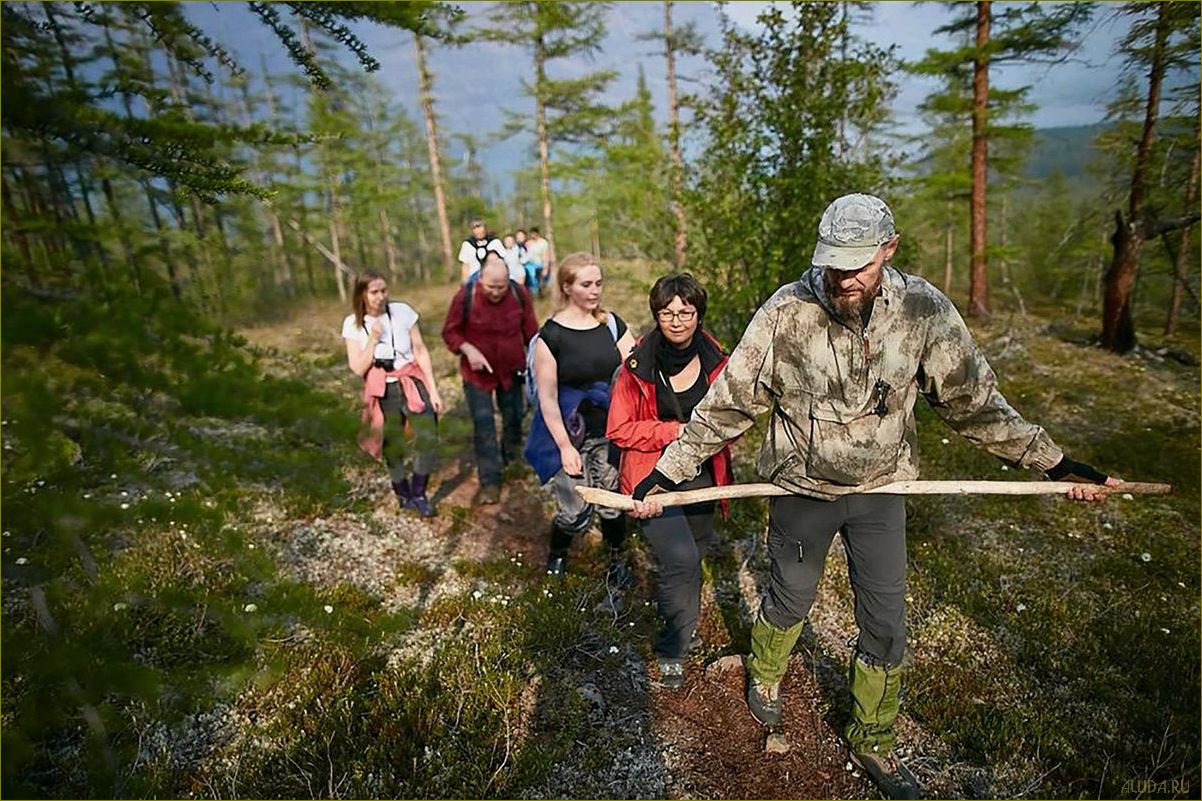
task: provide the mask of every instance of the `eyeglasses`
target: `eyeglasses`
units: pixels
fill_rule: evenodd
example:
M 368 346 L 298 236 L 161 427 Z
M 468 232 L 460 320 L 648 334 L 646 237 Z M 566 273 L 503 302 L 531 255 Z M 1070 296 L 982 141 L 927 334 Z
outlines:
M 688 323 L 693 321 L 697 314 L 696 309 L 686 309 L 676 312 L 665 309 L 658 312 L 656 316 L 659 322 L 667 324 L 677 320 L 683 323 Z

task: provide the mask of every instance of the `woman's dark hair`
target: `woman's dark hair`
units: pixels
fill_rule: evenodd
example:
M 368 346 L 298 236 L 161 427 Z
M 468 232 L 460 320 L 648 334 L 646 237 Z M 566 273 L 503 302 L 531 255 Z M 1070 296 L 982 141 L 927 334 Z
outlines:
M 679 273 L 659 278 L 651 289 L 649 297 L 649 306 L 653 317 L 669 305 L 674 297 L 679 296 L 684 303 L 695 307 L 699 318 L 704 318 L 707 306 L 707 291 L 690 273 Z
M 352 294 L 352 305 L 355 316 L 357 327 L 363 327 L 366 313 L 366 293 L 370 284 L 377 279 L 387 280 L 384 275 L 371 270 L 357 274 Z

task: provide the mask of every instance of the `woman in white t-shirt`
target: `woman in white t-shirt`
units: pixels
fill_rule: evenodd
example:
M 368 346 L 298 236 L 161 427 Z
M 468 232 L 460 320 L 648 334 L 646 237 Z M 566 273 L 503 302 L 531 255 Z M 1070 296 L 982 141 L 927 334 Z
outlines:
M 436 465 L 437 417 L 445 408 L 435 383 L 430 356 L 419 331 L 417 312 L 406 303 L 388 301 L 386 279 L 378 273 L 368 270 L 357 277 L 352 297 L 353 313 L 345 318 L 342 328 L 350 371 L 365 378 L 363 418 L 366 427 L 360 441 L 361 447 L 375 458 L 383 458 L 388 466 L 393 488 L 403 508 L 415 510 L 423 517 L 435 514 L 426 493 L 429 477 Z M 386 429 L 403 433 L 400 437 L 385 435 Z

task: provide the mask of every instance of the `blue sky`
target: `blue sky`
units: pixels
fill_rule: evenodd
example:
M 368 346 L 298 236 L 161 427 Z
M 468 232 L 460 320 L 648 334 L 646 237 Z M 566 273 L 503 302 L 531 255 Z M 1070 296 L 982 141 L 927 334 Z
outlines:
M 1052 67 L 1042 65 L 994 68 L 990 82 L 1004 88 L 1031 84 L 1030 99 L 1039 107 L 1028 119 L 1039 128 L 1096 123 L 1104 117 L 1106 104 L 1117 85 L 1121 61 L 1113 52 L 1128 23 L 1114 14 L 1119 5 L 1104 2 L 1086 29 L 1080 47 L 1069 61 Z M 444 132 L 471 131 L 484 137 L 504 123 L 503 107 L 532 113 L 532 102 L 521 95 L 521 81 L 530 74 L 529 57 L 522 48 L 480 41 L 459 49 L 435 48 L 429 57 L 434 74 L 437 108 Z M 608 17 L 608 40 L 593 61 L 559 65 L 556 75 L 610 67 L 620 72 L 610 91 L 610 100 L 618 102 L 633 95 L 639 65 L 644 69 L 660 119 L 666 116 L 665 66 L 653 43 L 635 41 L 639 33 L 659 30 L 662 24 L 661 2 L 616 2 Z M 948 47 L 950 42 L 931 33 L 951 15 L 943 3 L 876 2 L 856 32 L 881 46 L 895 45 L 901 59 L 918 59 L 928 47 Z M 244 65 L 256 72 L 263 58 L 274 73 L 294 70 L 282 48 L 266 28 L 253 19 L 243 3 L 196 3 L 188 4 L 195 19 L 218 40 L 232 46 Z M 375 76 L 387 86 L 415 120 L 420 120 L 412 40 L 410 35 L 372 25 L 361 25 L 356 29 L 383 67 Z M 922 98 L 937 86 L 934 80 L 899 74 L 900 91 L 894 105 L 895 120 L 901 133 L 917 133 L 922 129 L 915 110 Z M 717 42 L 716 10 L 710 2 L 679 2 L 674 7 L 674 22 L 694 21 L 712 45 Z M 481 153 L 486 164 L 510 164 L 521 159 L 524 141 L 496 143 Z M 767 3 L 748 2 L 728 4 L 727 13 L 738 23 L 750 28 Z M 703 90 L 713 78 L 701 59 L 690 59 L 677 68 L 694 81 L 693 88 Z M 462 2 L 471 26 L 486 26 L 490 3 Z M 496 180 L 508 185 L 507 176 L 493 173 Z

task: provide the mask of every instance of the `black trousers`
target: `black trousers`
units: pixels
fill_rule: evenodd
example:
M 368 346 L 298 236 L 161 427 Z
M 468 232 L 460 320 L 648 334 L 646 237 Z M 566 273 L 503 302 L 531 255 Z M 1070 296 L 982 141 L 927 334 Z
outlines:
M 668 507 L 660 517 L 640 521 L 642 533 L 651 549 L 655 564 L 657 609 L 664 623 L 654 643 L 654 650 L 658 656 L 675 659 L 684 656 L 698 623 L 700 611 L 700 595 L 702 579 L 701 560 L 713 541 L 715 502 L 708 502 L 681 507 Z M 712 467 L 708 464 L 697 478 L 680 486 L 681 490 L 713 486 Z
M 900 664 L 904 653 L 906 633 L 905 618 L 906 557 L 904 497 L 888 495 L 850 495 L 829 501 L 786 495 L 772 501 L 769 524 L 768 551 L 771 563 L 771 583 L 761 609 L 766 621 L 780 628 L 790 628 L 806 618 L 814 601 L 829 547 L 836 532 L 841 532 L 847 556 L 850 582 L 854 595 L 854 613 L 859 632 L 857 644 L 859 652 L 880 663 L 895 666 Z

